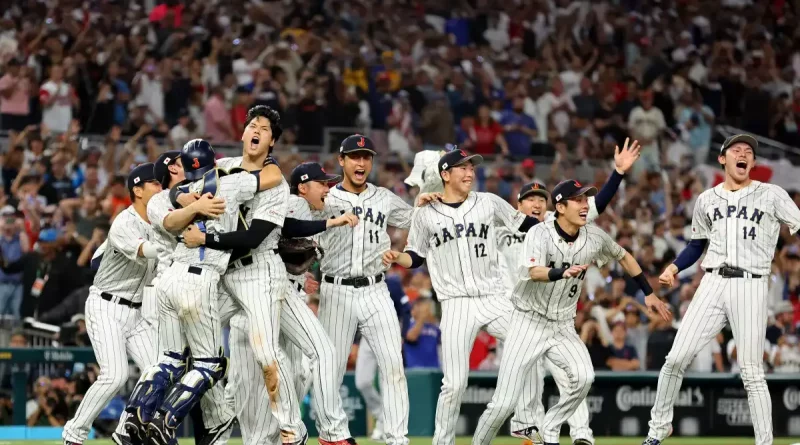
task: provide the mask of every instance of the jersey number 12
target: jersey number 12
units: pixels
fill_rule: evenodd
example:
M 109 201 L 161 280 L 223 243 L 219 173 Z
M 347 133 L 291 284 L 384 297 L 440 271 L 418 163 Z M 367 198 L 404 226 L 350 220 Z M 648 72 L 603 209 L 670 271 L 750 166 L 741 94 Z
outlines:
M 481 243 L 474 245 L 474 246 L 476 257 L 480 258 L 481 257 L 487 257 L 486 251 L 485 244 Z
M 750 227 L 748 231 L 748 227 L 743 227 L 743 239 L 747 240 L 748 236 L 751 240 L 754 240 L 756 236 L 755 229 L 755 227 Z

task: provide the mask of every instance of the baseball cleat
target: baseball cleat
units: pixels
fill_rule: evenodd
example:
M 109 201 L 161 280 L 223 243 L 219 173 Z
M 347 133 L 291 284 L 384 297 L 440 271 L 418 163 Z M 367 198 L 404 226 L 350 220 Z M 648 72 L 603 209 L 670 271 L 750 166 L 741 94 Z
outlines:
M 113 432 L 111 437 L 113 442 L 117 445 L 134 445 L 134 443 L 131 439 L 130 437 L 119 434 L 117 432 Z
M 210 445 L 214 443 L 228 431 L 233 425 L 236 420 L 236 416 L 232 417 L 226 422 L 216 427 L 207 430 L 205 436 L 199 441 L 197 445 Z
M 532 426 L 524 429 L 511 432 L 511 436 L 517 438 L 525 440 L 524 444 L 542 445 L 544 443 L 543 439 L 540 434 L 538 427 Z
M 152 422 L 148 424 L 147 431 L 150 445 L 177 445 L 177 441 L 175 431 L 165 425 L 163 416 L 157 413 Z
M 651 437 L 647 437 L 642 444 L 643 445 L 660 445 L 663 443 L 659 440 Z
M 144 445 L 147 438 L 147 433 L 146 426 L 142 424 L 136 415 L 132 415 L 127 418 L 124 425 L 125 432 L 128 434 L 128 439 L 132 445 Z M 112 440 L 114 437 L 112 434 Z M 116 443 L 119 445 L 119 442 Z
M 351 437 L 349 438 L 337 441 L 329 441 L 322 439 L 318 439 L 320 445 L 357 445 L 357 443 L 355 439 Z
M 576 439 L 573 443 L 573 445 L 593 445 L 592 442 L 587 439 Z
M 63 444 L 66 445 L 82 445 L 82 443 L 74 442 L 66 440 L 64 440 Z

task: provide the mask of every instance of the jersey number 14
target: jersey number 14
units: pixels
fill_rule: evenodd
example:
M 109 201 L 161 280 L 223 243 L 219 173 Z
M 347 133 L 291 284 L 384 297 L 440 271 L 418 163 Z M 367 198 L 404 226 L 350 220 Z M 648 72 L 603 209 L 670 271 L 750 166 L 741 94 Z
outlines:
M 745 240 L 749 238 L 753 241 L 756 237 L 755 227 L 743 227 L 743 239 L 746 239 Z

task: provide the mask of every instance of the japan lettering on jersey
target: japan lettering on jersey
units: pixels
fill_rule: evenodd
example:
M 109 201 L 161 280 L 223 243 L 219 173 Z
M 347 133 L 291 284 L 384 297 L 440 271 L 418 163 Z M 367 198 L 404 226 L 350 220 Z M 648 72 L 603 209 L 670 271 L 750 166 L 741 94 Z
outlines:
M 776 185 L 752 181 L 750 185 L 735 192 L 727 191 L 721 184 L 700 194 L 694 208 L 692 223 L 692 239 L 709 239 L 708 248 L 701 267 L 717 269 L 723 265 L 740 268 L 753 274 L 769 275 L 779 234 L 781 222 L 788 225 L 792 234 L 796 233 L 800 227 L 800 210 L 785 190 Z
M 319 243 L 326 253 L 321 262 L 321 271 L 328 275 L 342 277 L 360 277 L 377 275 L 385 271 L 382 261 L 382 256 L 391 246 L 391 241 L 386 231 L 389 226 L 405 230 L 410 226 L 413 208 L 400 198 L 385 188 L 367 184 L 367 189 L 358 194 L 345 191 L 340 185 L 331 189 L 325 201 L 325 206 L 320 216 L 324 218 L 336 218 L 350 211 L 359 218 L 359 222 L 355 227 L 343 226 L 329 229 L 319 235 Z
M 169 190 L 164 190 L 152 196 L 148 203 L 147 208 L 147 212 L 148 218 L 151 222 L 154 234 L 153 241 L 159 248 L 158 260 L 156 267 L 156 276 L 160 275 L 163 271 L 167 269 L 171 263 L 171 256 L 174 251 L 177 244 L 177 240 L 176 236 L 168 232 L 163 226 L 163 221 L 169 213 L 174 210 L 169 197 Z
M 553 220 L 535 226 L 528 231 L 518 264 L 516 272 L 519 280 L 512 293 L 512 301 L 517 309 L 525 312 L 532 311 L 551 320 L 567 320 L 575 318 L 578 299 L 586 272 L 577 277 L 559 280 L 554 282 L 537 282 L 530 280 L 529 271 L 530 267 L 541 266 L 552 268 L 568 268 L 574 265 L 586 265 L 594 262 L 600 267 L 613 260 L 621 260 L 625 255 L 625 250 L 600 228 L 594 225 L 586 225 L 579 230 L 578 238 L 572 243 L 566 241 L 557 233 Z
M 258 188 L 258 177 L 251 173 L 243 172 L 218 178 L 218 187 L 216 197 L 222 198 L 225 202 L 225 212 L 218 218 L 205 221 L 207 236 L 235 231 L 239 220 L 239 208 L 241 204 L 253 198 Z M 198 248 L 188 248 L 184 243 L 178 243 L 172 256 L 172 260 L 183 264 L 210 268 L 221 275 L 225 272 L 231 252 L 212 249 L 204 249 L 202 259 Z M 200 193 L 202 189 L 202 180 L 191 183 L 189 188 L 191 192 Z
M 116 297 L 135 302 L 141 302 L 142 298 L 141 292 L 146 284 L 150 270 L 147 259 L 138 255 L 140 246 L 153 238 L 153 230 L 150 224 L 140 217 L 130 205 L 115 218 L 109 231 L 105 249 L 100 260 L 99 268 L 93 282 L 93 286 L 99 292 L 106 292 Z
M 496 226 L 497 242 L 500 255 L 499 261 L 501 273 L 503 274 L 506 287 L 509 293 L 517 283 L 517 277 L 515 271 L 525 238 L 525 234 L 510 230 L 504 226 Z M 589 197 L 589 211 L 587 215 L 587 221 L 591 222 L 595 220 L 599 214 L 595 201 L 595 197 Z M 551 211 L 546 211 L 544 221 L 551 221 L 555 220 L 555 213 Z
M 498 259 L 495 226 L 501 225 L 513 230 L 519 228 L 527 217 L 498 196 L 490 193 L 471 192 L 465 201 L 455 208 L 437 200 L 417 209 L 409 232 L 407 250 L 413 251 L 426 259 L 433 286 L 440 300 L 457 297 L 486 296 L 506 294 L 502 276 L 498 274 Z
M 284 179 L 279 185 L 256 194 L 252 199 L 242 204 L 240 208 L 248 228 L 254 219 L 258 219 L 270 222 L 279 227 L 283 226 L 287 211 L 287 202 L 290 192 L 289 184 Z M 280 232 L 274 229 L 257 248 L 252 250 L 252 254 L 270 252 L 278 247 Z M 235 167 L 241 167 L 242 157 L 233 158 L 224 158 L 217 161 L 218 167 L 229 170 Z

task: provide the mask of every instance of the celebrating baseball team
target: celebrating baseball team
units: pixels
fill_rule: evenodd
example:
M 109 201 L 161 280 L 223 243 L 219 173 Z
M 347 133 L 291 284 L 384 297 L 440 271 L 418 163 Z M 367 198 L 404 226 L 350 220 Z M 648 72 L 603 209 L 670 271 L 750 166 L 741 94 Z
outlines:
M 299 406 L 310 390 L 320 445 L 355 445 L 339 393 L 353 341 L 359 334 L 365 359 L 378 368 L 380 392 L 363 394 L 376 422 L 372 438 L 390 445 L 408 445 L 409 399 L 403 364 L 401 328 L 398 316 L 409 305 L 386 276 L 387 268 L 427 266 L 441 309 L 441 354 L 444 377 L 436 408 L 433 445 L 455 445 L 458 412 L 467 386 L 470 350 L 482 329 L 504 343 L 496 390 L 475 430 L 473 445 L 489 445 L 509 416 L 512 436 L 537 444 L 556 445 L 565 421 L 574 445 L 594 445 L 586 398 L 595 377 L 590 357 L 573 324 L 587 267 L 615 262 L 640 286 L 651 314 L 671 321 L 670 307 L 655 294 L 634 257 L 591 221 L 606 209 L 641 152 L 637 140 L 616 148 L 613 172 L 600 190 L 568 178 L 550 190 L 536 181 L 521 188 L 516 209 L 495 194 L 471 191 L 481 157 L 456 148 L 419 157 L 406 184 L 420 187 L 414 208 L 389 190 L 368 183 L 376 150 L 367 136 L 353 135 L 344 139 L 337 154 L 342 176 L 327 173 L 318 163 L 300 163 L 286 181 L 271 152 L 282 131 L 278 112 L 258 105 L 247 112 L 240 157 L 217 159 L 211 144 L 199 138 L 134 169 L 126 181 L 133 204 L 113 221 L 106 243 L 98 249 L 92 262 L 98 269 L 85 309 L 87 328 L 101 372 L 63 432 L 64 445 L 82 445 L 99 413 L 127 382 L 129 357 L 142 371 L 112 438 L 119 445 L 177 445 L 176 429 L 190 415 L 199 445 L 226 444 L 237 421 L 245 444 L 306 444 L 308 437 Z M 759 143 L 750 135 L 728 137 L 718 152 L 726 180 L 698 197 L 692 221 L 692 240 L 660 277 L 660 284 L 671 287 L 676 274 L 704 257 L 701 267 L 706 271 L 659 377 L 646 445 L 659 445 L 670 435 L 673 410 L 684 372 L 697 353 L 730 322 L 738 349 L 738 359 L 758 445 L 772 444 L 771 400 L 761 364 L 767 317 L 767 278 L 781 222 L 794 233 L 800 228 L 800 211 L 783 188 L 749 179 Z M 552 375 L 561 395 L 546 412 L 542 400 L 545 372 Z M 409 231 L 404 251 L 393 250 L 388 227 Z M 306 297 L 319 287 L 318 314 L 306 304 Z M 230 359 L 223 354 L 223 330 L 230 326 Z M 319 260 L 321 277 L 317 284 L 307 271 Z

